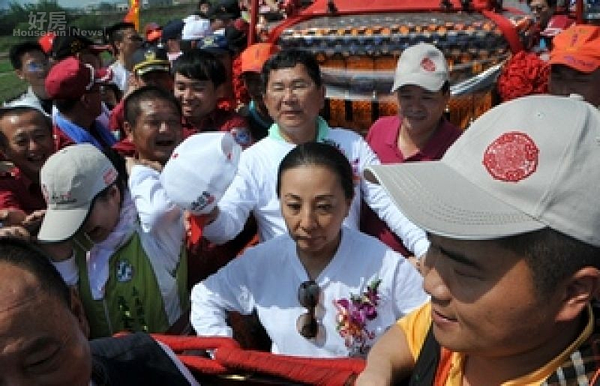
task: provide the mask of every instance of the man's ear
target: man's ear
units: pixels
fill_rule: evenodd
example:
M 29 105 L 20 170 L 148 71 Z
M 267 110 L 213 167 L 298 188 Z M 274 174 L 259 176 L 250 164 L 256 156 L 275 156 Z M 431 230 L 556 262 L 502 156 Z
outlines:
M 79 327 L 85 336 L 89 339 L 90 331 L 88 320 L 87 320 L 84 309 L 77 290 L 74 286 L 70 288 L 71 306 L 71 311 L 77 319 Z
M 571 321 L 578 317 L 591 301 L 600 296 L 600 271 L 596 268 L 588 266 L 580 269 L 568 278 L 564 284 L 564 292 L 562 302 L 562 306 L 556 317 L 557 321 Z
M 120 205 L 122 202 L 123 196 L 122 198 L 121 193 L 117 185 L 115 184 L 114 184 L 110 187 L 110 191 L 109 196 L 112 198 Z
M 22 69 L 16 69 L 15 71 L 15 75 L 22 80 L 25 80 L 24 74 Z

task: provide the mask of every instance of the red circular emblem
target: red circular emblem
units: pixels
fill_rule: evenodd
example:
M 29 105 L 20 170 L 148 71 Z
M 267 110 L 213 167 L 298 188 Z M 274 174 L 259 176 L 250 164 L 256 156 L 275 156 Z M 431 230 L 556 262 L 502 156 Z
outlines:
M 429 72 L 433 72 L 436 70 L 436 66 L 435 64 L 430 58 L 426 57 L 421 61 L 421 67 L 425 70 Z
M 535 143 L 527 134 L 520 132 L 509 132 L 502 135 L 490 144 L 484 152 L 483 163 L 487 170 L 493 178 L 504 181 L 513 182 L 517 182 L 526 178 L 532 174 L 536 170 L 538 163 L 539 150 Z

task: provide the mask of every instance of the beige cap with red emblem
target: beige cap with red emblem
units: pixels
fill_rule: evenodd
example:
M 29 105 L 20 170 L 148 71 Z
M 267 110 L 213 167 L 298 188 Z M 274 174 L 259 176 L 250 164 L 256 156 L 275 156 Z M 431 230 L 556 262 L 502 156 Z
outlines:
M 598 200 L 600 193 L 600 114 L 593 106 L 580 100 L 558 96 L 538 95 L 516 99 L 499 105 L 476 120 L 471 126 L 448 150 L 440 161 L 371 166 L 364 172 L 367 178 L 380 183 L 407 217 L 430 233 L 457 239 L 480 240 L 495 239 L 542 229 L 548 227 L 591 245 L 600 246 L 600 207 Z
M 433 45 L 428 43 L 419 43 L 405 49 L 402 53 L 398 61 L 394 77 L 394 81 L 391 92 L 394 92 L 404 85 L 415 85 L 423 88 L 428 91 L 433 92 L 438 92 L 449 79 L 449 71 L 447 62 L 442 52 Z
M 116 181 L 119 175 L 110 160 L 99 150 L 91 144 L 76 144 L 64 148 L 51 155 L 43 166 L 40 173 L 40 183 L 47 205 L 46 211 L 37 239 L 41 242 L 59 242 L 71 238 L 83 224 L 97 195 Z

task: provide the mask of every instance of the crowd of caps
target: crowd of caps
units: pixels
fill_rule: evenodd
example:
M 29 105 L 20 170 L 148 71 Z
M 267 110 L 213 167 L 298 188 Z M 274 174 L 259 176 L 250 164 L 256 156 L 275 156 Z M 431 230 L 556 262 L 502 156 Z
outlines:
M 588 183 L 598 176 L 596 141 L 600 133 L 600 26 L 572 24 L 556 35 L 544 34 L 548 21 L 542 11 L 556 6 L 543 0 L 528 1 L 541 29 L 537 48 L 512 56 L 497 84 L 502 102 L 467 128 L 454 126 L 444 115 L 450 96 L 449 68 L 443 53 L 431 43 L 419 43 L 404 50 L 398 60 L 390 93 L 396 97 L 399 115 L 377 119 L 364 138 L 351 129 L 331 127 L 320 115 L 326 96 L 318 61 L 311 52 L 263 43 L 246 46 L 243 2 L 222 0 L 208 10 L 201 0 L 198 13 L 160 26 L 149 25 L 142 38 L 131 23 L 121 22 L 106 30 L 114 62 L 104 68 L 102 52 L 108 49 L 80 36 L 60 36 L 12 46 L 9 57 L 17 75 L 29 84 L 28 92 L 0 108 L 0 148 L 5 169 L 0 177 L 0 289 L 0 325 L 11 325 L 0 334 L 1 345 L 44 338 L 41 349 L 25 351 L 19 358 L 0 354 L 0 382 L 39 376 L 59 384 L 86 384 L 118 379 L 117 384 L 139 384 L 140 371 L 118 372 L 120 364 L 137 364 L 147 384 L 197 384 L 166 345 L 159 345 L 145 333 L 194 334 L 202 336 L 234 336 L 251 348 L 307 357 L 369 357 L 356 385 L 383 385 L 408 374 L 458 384 L 466 376 L 471 384 L 497 384 L 509 380 L 538 382 L 597 376 L 593 353 L 596 311 L 590 305 L 600 286 L 600 211 L 594 202 L 599 192 Z M 528 365 L 486 367 L 495 360 L 510 362 L 527 352 Z M 424 356 L 437 357 L 441 371 L 421 363 Z M 143 333 L 112 339 L 120 331 Z M 463 366 L 467 359 L 481 367 Z

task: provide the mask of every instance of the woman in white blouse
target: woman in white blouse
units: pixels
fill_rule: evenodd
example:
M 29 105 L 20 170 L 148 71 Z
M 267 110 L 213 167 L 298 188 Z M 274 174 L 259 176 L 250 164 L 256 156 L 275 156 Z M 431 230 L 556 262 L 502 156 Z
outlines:
M 333 146 L 321 143 L 312 142 L 297 146 L 283 160 L 278 169 L 277 191 L 288 234 L 279 236 L 250 249 L 216 273 L 194 287 L 192 293 L 192 324 L 199 336 L 232 336 L 232 331 L 226 322 L 226 311 L 233 311 L 249 314 L 256 310 L 259 319 L 272 341 L 272 353 L 316 357 L 365 356 L 376 339 L 395 321 L 429 299 L 422 289 L 422 277 L 405 258 L 374 238 L 341 225 L 351 206 L 354 189 L 352 168 L 345 156 Z

